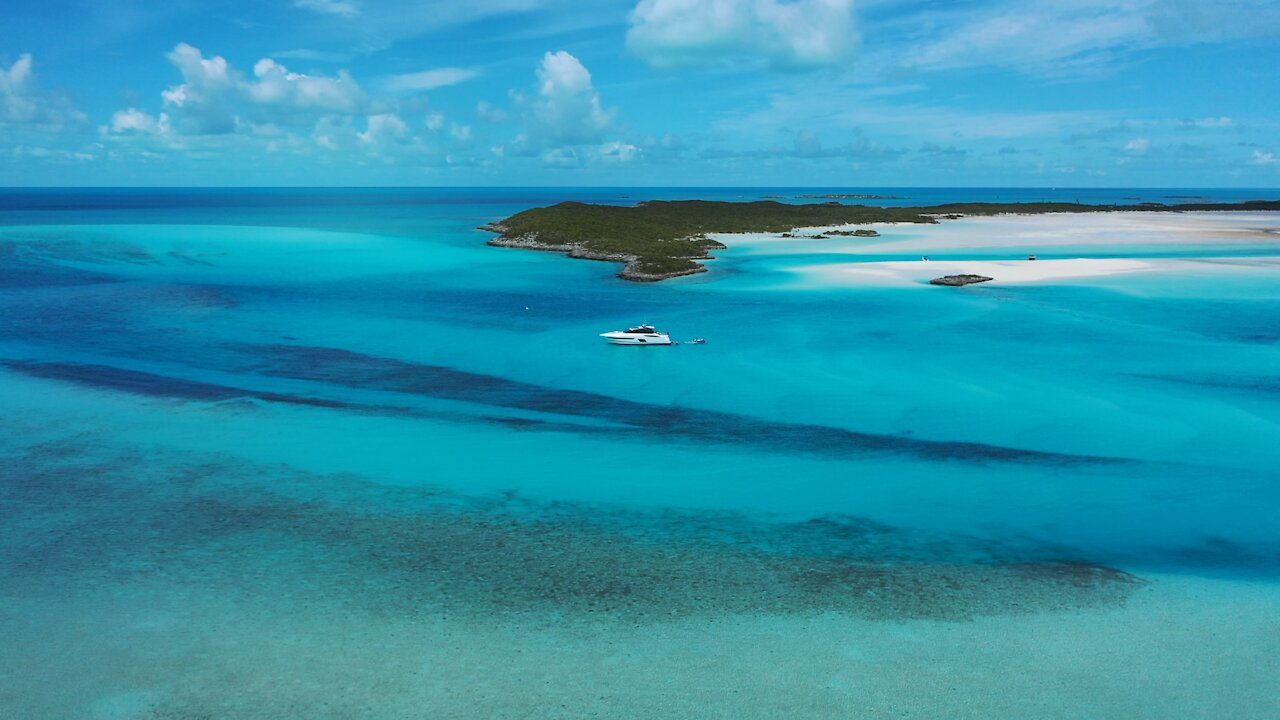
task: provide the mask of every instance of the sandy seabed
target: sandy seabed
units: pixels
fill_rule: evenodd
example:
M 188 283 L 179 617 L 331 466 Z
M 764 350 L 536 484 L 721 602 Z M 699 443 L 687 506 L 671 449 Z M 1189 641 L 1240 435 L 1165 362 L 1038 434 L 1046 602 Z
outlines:
M 271 599 L 170 587 L 150 590 L 144 610 L 107 592 L 6 604 L 5 614 L 21 614 L 26 623 L 6 639 L 7 648 L 27 659 L 20 667 L 3 663 L 11 717 L 151 720 L 207 718 L 589 718 L 594 717 L 703 718 L 1209 718 L 1270 720 L 1280 712 L 1274 688 L 1280 676 L 1275 650 L 1280 644 L 1280 594 L 1274 586 L 1178 577 L 1155 577 L 1123 607 L 982 617 L 964 621 L 874 620 L 838 613 L 803 615 L 729 614 L 637 622 L 619 616 L 499 615 L 486 619 L 434 616 L 372 615 L 325 603 L 314 590 Z
M 1042 559 L 1051 548 L 905 530 L 849 518 L 766 526 L 728 514 L 637 515 L 598 507 L 530 504 L 516 497 L 466 499 L 425 490 L 378 488 L 349 475 L 327 476 L 211 455 L 157 457 L 140 448 L 105 446 L 85 435 L 9 448 L 7 467 L 23 472 L 6 483 L 3 538 L 13 552 L 0 561 L 1 703 L 11 717 L 158 720 L 230 718 L 900 718 L 1275 718 L 1279 712 L 1280 586 L 1270 582 L 1114 569 Z

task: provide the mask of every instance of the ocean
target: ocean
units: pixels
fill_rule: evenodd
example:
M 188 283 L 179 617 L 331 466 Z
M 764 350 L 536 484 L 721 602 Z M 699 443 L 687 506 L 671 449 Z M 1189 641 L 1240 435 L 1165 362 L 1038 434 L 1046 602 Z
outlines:
M 876 194 L 843 202 L 914 205 L 950 202 L 1225 202 L 1280 198 L 1280 190 L 835 188 L 464 188 L 452 189 L 0 189 L 0 715 L 17 718 L 876 717 L 1263 718 L 1280 716 L 1280 378 L 1280 213 L 1195 214 L 1195 233 L 1159 226 L 1082 231 L 1071 216 L 1040 216 L 1011 242 L 990 240 L 1012 227 L 1001 218 L 879 228 L 883 238 L 781 245 L 769 238 L 729 238 L 707 273 L 650 285 L 621 281 L 613 264 L 489 246 L 479 226 L 527 208 L 568 200 L 624 204 L 651 199 L 816 201 L 801 195 Z M 1139 259 L 1172 270 L 954 288 L 908 283 L 828 283 L 823 272 L 848 263 L 1023 257 Z M 656 348 L 608 347 L 596 334 L 645 322 L 699 343 Z

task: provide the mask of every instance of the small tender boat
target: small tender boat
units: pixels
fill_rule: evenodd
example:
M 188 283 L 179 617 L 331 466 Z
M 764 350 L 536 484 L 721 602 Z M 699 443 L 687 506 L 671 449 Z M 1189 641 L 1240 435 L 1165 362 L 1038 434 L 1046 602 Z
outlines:
M 629 345 L 669 345 L 674 344 L 668 334 L 660 332 L 650 325 L 640 325 L 624 331 L 613 331 L 600 334 L 600 337 L 606 338 L 610 344 Z

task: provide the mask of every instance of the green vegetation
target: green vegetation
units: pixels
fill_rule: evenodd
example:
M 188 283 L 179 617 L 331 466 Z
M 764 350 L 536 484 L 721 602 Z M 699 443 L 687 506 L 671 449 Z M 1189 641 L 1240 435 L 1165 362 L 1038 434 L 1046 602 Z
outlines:
M 627 263 L 620 276 L 631 280 L 653 280 L 706 271 L 696 260 L 710 258 L 709 251 L 725 247 L 707 237 L 705 233 L 784 232 L 795 228 L 877 223 L 937 223 L 939 218 L 982 215 L 1142 211 L 1280 210 L 1280 201 L 1255 201 L 1231 204 L 1188 204 L 1090 205 L 1070 203 L 963 203 L 915 207 L 879 207 L 836 203 L 789 204 L 770 201 L 745 202 L 691 201 L 650 201 L 627 207 L 569 202 L 525 211 L 483 228 L 501 234 L 489 243 L 494 245 L 566 252 L 575 257 Z M 874 237 L 874 230 L 851 231 L 854 236 Z M 836 231 L 831 234 L 845 234 L 850 231 Z

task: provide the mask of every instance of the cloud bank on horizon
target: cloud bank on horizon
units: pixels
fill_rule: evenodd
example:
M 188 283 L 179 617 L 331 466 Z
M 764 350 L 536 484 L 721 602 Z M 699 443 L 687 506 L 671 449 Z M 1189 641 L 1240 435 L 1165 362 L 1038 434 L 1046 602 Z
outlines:
M 1280 4 L 1270 0 L 1166 0 L 1023 2 L 988 0 L 942 5 L 914 0 L 605 0 L 586 7 L 568 0 L 438 0 L 406 6 L 393 0 L 293 0 L 151 3 L 141 0 L 86 5 L 82 0 L 54 0 L 10 9 L 0 40 L 0 185 L 370 185 L 509 184 L 1227 186 L 1280 188 Z

